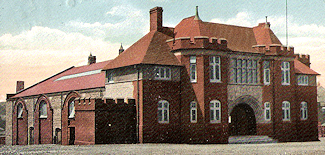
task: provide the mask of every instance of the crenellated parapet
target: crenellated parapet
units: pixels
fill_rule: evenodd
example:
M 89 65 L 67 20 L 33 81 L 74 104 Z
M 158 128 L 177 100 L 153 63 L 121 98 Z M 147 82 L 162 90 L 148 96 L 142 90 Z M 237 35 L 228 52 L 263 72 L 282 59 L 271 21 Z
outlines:
M 295 54 L 295 59 L 296 59 L 307 66 L 310 67 L 310 63 L 311 65 L 310 60 L 310 55 L 306 54 Z
M 226 50 L 227 48 L 227 40 L 224 38 L 220 38 L 204 36 L 196 36 L 192 37 L 181 37 L 173 39 L 170 39 L 166 41 L 170 48 L 174 50 L 179 49 L 193 49 L 202 48 L 207 49 L 222 50 Z
M 294 47 L 287 47 L 280 44 L 273 44 L 269 45 L 255 45 L 252 47 L 260 53 L 264 53 L 266 55 L 272 55 L 289 56 L 294 56 Z
M 80 110 L 108 110 L 112 108 L 130 106 L 135 106 L 135 99 L 128 99 L 118 98 L 114 99 L 108 98 L 104 99 L 100 98 L 77 98 L 74 100 L 75 104 L 75 110 L 79 111 Z

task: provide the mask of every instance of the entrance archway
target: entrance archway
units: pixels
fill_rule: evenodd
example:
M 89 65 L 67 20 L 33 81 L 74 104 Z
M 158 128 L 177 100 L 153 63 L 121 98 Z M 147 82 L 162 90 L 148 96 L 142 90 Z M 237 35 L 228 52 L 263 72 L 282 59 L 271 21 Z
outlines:
M 230 127 L 230 135 L 234 136 L 237 135 L 256 135 L 256 120 L 255 116 L 254 111 L 248 104 L 244 103 L 240 103 L 234 107 L 230 114 L 231 118 Z

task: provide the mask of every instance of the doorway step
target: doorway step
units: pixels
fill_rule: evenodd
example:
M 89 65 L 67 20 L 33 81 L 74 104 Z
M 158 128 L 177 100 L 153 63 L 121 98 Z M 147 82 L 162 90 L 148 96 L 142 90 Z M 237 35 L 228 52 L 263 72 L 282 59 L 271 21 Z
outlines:
M 245 136 L 230 136 L 228 142 L 230 144 L 250 144 L 267 143 L 277 143 L 277 140 L 273 139 L 272 138 L 268 136 L 258 135 L 249 135 Z

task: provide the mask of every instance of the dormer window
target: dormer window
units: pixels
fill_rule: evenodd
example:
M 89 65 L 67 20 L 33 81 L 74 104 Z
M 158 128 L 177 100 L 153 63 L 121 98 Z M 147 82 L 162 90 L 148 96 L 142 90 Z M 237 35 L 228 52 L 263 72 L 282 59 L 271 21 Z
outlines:
M 160 80 L 170 80 L 171 78 L 171 69 L 168 67 L 156 67 L 155 70 L 155 79 Z
M 42 118 L 47 118 L 47 105 L 45 101 L 41 101 L 40 105 L 39 106 L 39 117 Z

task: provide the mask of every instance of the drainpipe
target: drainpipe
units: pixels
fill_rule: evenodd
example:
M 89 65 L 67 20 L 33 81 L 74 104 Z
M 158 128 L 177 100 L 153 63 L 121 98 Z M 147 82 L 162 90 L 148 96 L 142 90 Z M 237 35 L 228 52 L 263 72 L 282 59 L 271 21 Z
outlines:
M 137 71 L 137 118 L 136 131 L 137 143 L 140 143 L 139 138 L 139 129 L 140 117 L 139 113 L 140 115 L 139 109 L 140 111 L 139 102 L 140 104 L 139 98 L 140 100 L 139 89 L 140 85 L 139 87 L 139 82 L 140 74 L 139 69 L 135 64 L 134 68 L 135 67 Z
M 272 87 L 273 102 L 272 107 L 272 118 L 273 134 L 273 138 L 277 137 L 274 135 L 276 134 L 275 131 L 275 122 L 276 124 L 275 119 L 275 69 L 276 71 L 275 66 L 275 61 L 273 58 L 272 63 L 272 69 L 273 67 L 272 76 L 272 83 L 271 81 Z

